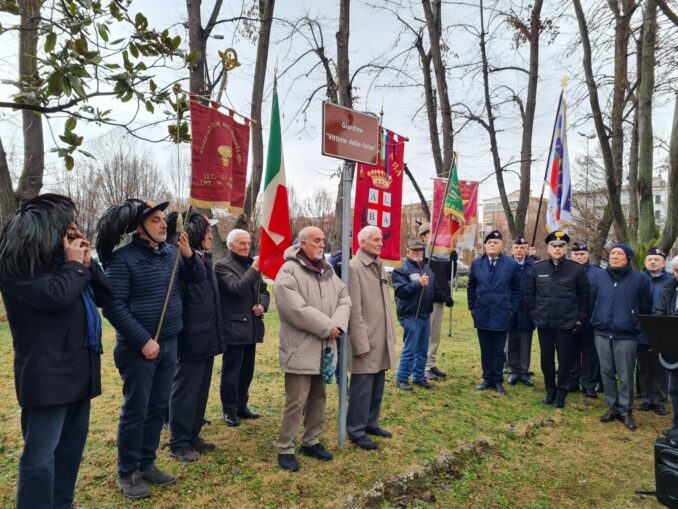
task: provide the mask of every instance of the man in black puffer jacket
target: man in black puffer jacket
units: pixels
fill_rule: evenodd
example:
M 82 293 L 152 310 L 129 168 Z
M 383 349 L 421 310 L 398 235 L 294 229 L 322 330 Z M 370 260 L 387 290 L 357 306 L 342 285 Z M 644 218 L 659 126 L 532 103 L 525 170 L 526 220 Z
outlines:
M 533 271 L 527 292 L 528 306 L 538 333 L 541 352 L 541 367 L 544 375 L 546 392 L 543 402 L 563 409 L 568 389 L 569 376 L 576 359 L 576 344 L 572 335 L 580 333 L 588 316 L 590 301 L 590 284 L 584 267 L 576 262 L 565 259 L 569 237 L 566 233 L 557 230 L 546 236 L 548 259 L 534 264 Z M 556 378 L 555 357 L 557 353 L 558 369 Z
M 214 449 L 214 444 L 205 441 L 199 436 L 203 425 L 213 368 L 214 356 L 220 353 L 220 308 L 218 291 L 213 271 L 211 250 L 213 237 L 210 228 L 209 218 L 197 213 L 192 213 L 185 225 L 185 230 L 188 235 L 189 243 L 205 266 L 207 277 L 199 283 L 180 282 L 183 310 L 182 318 L 184 328 L 177 338 L 178 362 L 170 399 L 169 418 L 171 435 L 170 444 L 170 454 L 179 461 L 196 461 L 201 453 Z M 167 217 L 168 239 L 176 232 L 178 212 L 173 212 Z
M 264 332 L 263 314 L 268 310 L 270 295 L 259 271 L 259 261 L 250 258 L 251 239 L 247 230 L 233 229 L 227 237 L 228 254 L 216 264 L 215 269 L 220 295 L 223 319 L 223 333 L 224 351 L 221 378 L 220 390 L 224 419 L 228 426 L 238 426 L 241 419 L 255 419 L 260 416 L 248 408 L 248 393 L 253 377 L 255 364 L 256 344 L 263 342 Z

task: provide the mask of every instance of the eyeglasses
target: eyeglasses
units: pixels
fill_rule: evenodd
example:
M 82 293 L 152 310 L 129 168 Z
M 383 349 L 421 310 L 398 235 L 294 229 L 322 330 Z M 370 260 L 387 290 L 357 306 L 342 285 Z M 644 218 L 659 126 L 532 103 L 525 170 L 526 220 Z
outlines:
M 552 247 L 564 247 L 567 243 L 563 241 L 552 241 L 548 244 Z

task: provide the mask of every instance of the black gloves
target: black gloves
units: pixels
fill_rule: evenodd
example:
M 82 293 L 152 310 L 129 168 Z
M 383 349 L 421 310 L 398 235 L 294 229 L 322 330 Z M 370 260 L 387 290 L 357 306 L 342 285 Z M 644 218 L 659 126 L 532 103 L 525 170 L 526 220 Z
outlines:
M 447 297 L 445 301 L 445 306 L 447 307 L 451 307 L 454 305 L 454 301 L 453 301 L 452 297 Z

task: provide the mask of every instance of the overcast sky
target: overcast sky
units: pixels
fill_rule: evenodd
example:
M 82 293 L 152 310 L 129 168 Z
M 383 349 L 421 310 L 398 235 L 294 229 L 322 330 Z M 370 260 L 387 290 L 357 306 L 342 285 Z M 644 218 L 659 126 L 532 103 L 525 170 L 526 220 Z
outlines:
M 299 77 L 317 64 L 317 57 L 310 54 L 280 78 L 278 86 L 283 127 L 283 143 L 288 182 L 303 196 L 323 186 L 335 190 L 337 182 L 329 177 L 342 162 L 320 155 L 321 101 L 325 98 L 323 92 L 318 93 L 303 118 L 297 114 L 303 101 L 324 81 L 322 71 L 318 69 L 308 77 Z M 581 56 L 577 50 L 576 20 L 570 3 L 545 0 L 543 16 L 560 15 L 558 36 L 553 44 L 543 43 L 540 50 L 540 74 L 533 144 L 532 192 L 540 192 L 562 75 L 571 77 L 564 97 L 582 96 Z M 384 126 L 409 138 L 404 157 L 428 197 L 432 191 L 433 163 L 421 88 L 394 88 L 387 85 L 404 81 L 398 75 L 386 74 L 374 82 L 372 76 L 362 73 L 355 80 L 356 109 L 379 114 L 383 103 Z M 365 2 L 354 0 L 352 4 L 350 49 L 351 71 L 385 54 L 394 56 L 412 43 L 412 37 L 392 15 Z M 217 50 L 232 46 L 236 48 L 242 65 L 230 74 L 226 97 L 221 101 L 248 116 L 255 57 L 255 43 L 234 34 L 234 23 L 224 23 L 213 34 L 224 36 L 223 40 L 211 39 L 208 51 L 212 64 L 217 60 Z M 468 32 L 479 25 L 478 10 L 470 0 L 464 5 L 445 3 L 443 18 L 449 38 L 448 65 L 456 66 L 479 58 L 478 39 Z M 459 175 L 461 179 L 481 180 L 493 173 L 488 137 L 480 126 L 470 123 L 455 137 L 455 148 L 459 155 Z M 276 63 L 280 74 L 298 56 L 309 49 L 302 37 L 288 38 L 289 27 L 276 22 L 272 34 L 263 118 L 264 139 L 267 144 L 273 71 Z M 277 0 L 275 15 L 292 21 L 306 15 L 322 19 L 328 56 L 335 58 L 335 34 L 338 24 L 338 0 L 319 2 L 311 0 Z M 182 25 L 186 18 L 185 2 L 177 0 L 134 0 L 131 10 L 144 12 L 153 27 L 167 27 L 184 38 L 186 33 Z M 512 44 L 512 33 L 501 16 L 495 15 L 489 26 L 493 39 L 488 49 L 491 65 L 526 67 L 527 46 L 516 51 Z M 461 102 L 481 113 L 481 76 L 464 69 L 451 69 L 448 78 L 452 103 Z M 505 104 L 499 110 L 500 148 L 503 163 L 519 159 L 521 126 L 515 105 Z M 586 152 L 586 142 L 576 131 L 593 133 L 593 126 L 582 121 L 590 112 L 587 99 L 568 111 L 569 123 L 578 125 L 568 131 L 570 158 L 576 176 L 575 157 Z M 7 150 L 20 157 L 20 115 L 2 110 L 0 114 L 0 134 Z M 4 33 L 0 39 L 0 72 L 3 80 L 16 78 L 16 39 Z M 505 85 L 524 95 L 526 81 L 524 73 L 512 72 L 491 75 L 494 87 Z M 654 127 L 656 138 L 667 139 L 670 132 L 672 105 L 656 107 Z M 176 148 L 168 142 L 143 147 L 153 154 L 159 166 L 165 169 Z M 227 1 L 222 9 L 221 19 L 239 16 L 241 1 Z M 481 186 L 481 199 L 498 195 L 494 177 L 490 175 Z M 158 76 L 157 82 L 169 82 L 188 77 L 185 71 L 167 72 Z M 49 154 L 47 175 L 53 177 L 66 170 Z M 122 119 L 131 113 L 132 104 L 113 105 L 116 118 Z M 409 180 L 404 181 L 404 203 L 415 201 L 416 196 Z M 518 177 L 509 171 L 506 177 L 509 192 L 518 187 Z M 417 76 L 418 65 L 416 54 L 412 52 L 407 71 Z M 145 113 L 139 117 L 139 124 L 159 120 L 161 113 L 154 116 Z M 87 127 L 86 136 L 91 138 L 110 129 Z M 154 131 L 146 130 L 145 135 L 157 138 L 167 131 L 164 125 Z M 214 2 L 204 0 L 204 23 Z M 412 1 L 412 9 L 420 17 L 421 2 Z M 404 18 L 411 19 L 410 9 L 403 7 L 399 11 Z M 45 128 L 47 148 L 53 147 L 49 130 Z M 0 85 L 0 94 L 6 98 L 11 88 Z M 464 119 L 454 118 L 455 129 L 461 129 Z M 55 133 L 63 130 L 58 119 L 53 122 Z M 2 14 L 0 21 L 5 24 L 16 20 Z M 182 164 L 189 163 L 185 149 Z M 504 9 L 509 2 L 500 2 Z M 384 5 L 376 0 L 373 5 Z

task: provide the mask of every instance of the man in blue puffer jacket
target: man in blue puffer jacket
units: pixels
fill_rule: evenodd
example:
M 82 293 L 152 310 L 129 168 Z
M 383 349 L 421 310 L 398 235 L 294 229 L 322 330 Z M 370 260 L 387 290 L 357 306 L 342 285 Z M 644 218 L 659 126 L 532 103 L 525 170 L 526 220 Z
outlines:
M 639 339 L 637 356 L 638 362 L 639 394 L 644 398 L 638 410 L 645 411 L 652 411 L 661 416 L 669 414 L 664 406 L 667 396 L 667 380 L 666 371 L 660 362 L 658 353 L 652 349 L 643 334 Z M 656 247 L 652 247 L 646 253 L 644 262 L 645 268 L 643 272 L 649 276 L 652 286 L 653 305 L 659 301 L 663 287 L 675 279 L 665 271 L 666 257 L 665 253 Z
M 182 259 L 167 308 L 167 312 L 159 338 L 155 336 L 177 251 L 177 247 L 166 244 L 167 230 L 164 211 L 168 206 L 167 202 L 156 204 L 144 202 L 138 205 L 134 222 L 135 232 L 130 243 L 112 253 L 109 259 L 103 259 L 107 275 L 115 295 L 113 302 L 104 308 L 104 314 L 116 329 L 116 345 L 114 359 L 123 381 L 123 401 L 118 430 L 118 466 L 119 486 L 128 498 L 144 498 L 150 496 L 149 484 L 169 484 L 175 481 L 174 477 L 157 469 L 155 461 L 164 415 L 168 405 L 177 361 L 177 336 L 182 329 L 182 303 L 179 288 L 179 277 L 195 284 L 203 281 L 206 276 L 204 265 L 190 247 L 187 234 L 181 233 L 178 244 Z
M 633 249 L 624 244 L 615 244 L 609 253 L 609 267 L 592 281 L 592 299 L 594 304 L 592 318 L 592 323 L 595 333 L 595 342 L 600 362 L 601 375 L 608 411 L 600 418 L 600 422 L 610 422 L 617 419 L 622 420 L 626 428 L 632 431 L 638 427 L 632 416 L 633 390 L 633 372 L 636 360 L 638 339 L 642 334 L 638 314 L 649 314 L 652 309 L 652 292 L 650 280 L 647 276 L 632 268 L 630 263 L 634 255 Z M 619 380 L 619 388 L 617 382 L 616 376 Z
M 520 299 L 521 285 L 518 265 L 515 260 L 502 254 L 503 238 L 499 231 L 492 231 L 486 237 L 484 242 L 486 254 L 472 263 L 467 289 L 468 305 L 473 317 L 480 344 L 483 382 L 475 388 L 479 390 L 495 390 L 500 394 L 506 394 L 503 383 L 504 348 L 508 332 L 511 327 L 511 316 L 518 311 Z
M 407 244 L 407 255 L 400 268 L 394 270 L 392 274 L 392 281 L 394 289 L 398 319 L 404 330 L 403 344 L 397 376 L 397 387 L 402 390 L 409 391 L 413 389 L 408 380 L 412 376 L 414 384 L 426 388 L 434 387 L 425 378 L 425 369 L 427 358 L 430 328 L 430 315 L 433 311 L 434 295 L 434 275 L 430 268 L 425 267 L 423 261 L 425 245 L 418 240 L 410 240 Z

